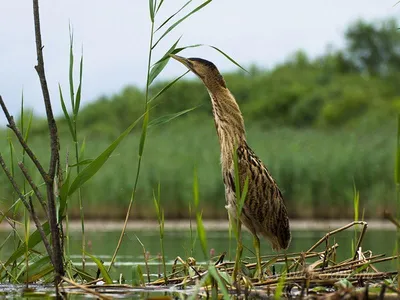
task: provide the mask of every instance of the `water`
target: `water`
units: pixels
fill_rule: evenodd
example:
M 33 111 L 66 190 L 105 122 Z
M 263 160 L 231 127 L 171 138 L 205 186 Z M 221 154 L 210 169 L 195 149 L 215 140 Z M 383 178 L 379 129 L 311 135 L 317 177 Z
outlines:
M 156 279 L 162 272 L 161 263 L 159 259 L 160 247 L 159 231 L 141 229 L 139 230 L 130 230 L 126 232 L 123 243 L 119 251 L 116 262 L 110 273 L 112 279 L 124 278 L 128 284 L 132 279 L 132 265 L 139 264 L 145 273 L 143 248 L 139 242 L 138 237 L 150 255 L 149 263 L 152 279 Z M 191 250 L 191 239 L 189 231 L 173 230 L 168 229 L 165 233 L 164 239 L 165 255 L 167 262 L 167 272 L 171 272 L 172 265 L 178 256 L 184 260 L 191 256 L 195 257 L 198 264 L 204 263 L 204 258 L 199 241 L 195 241 L 195 247 Z M 107 267 L 118 242 L 120 230 L 99 231 L 95 229 L 86 232 L 87 245 L 85 250 L 104 261 Z M 396 232 L 385 230 L 368 230 L 362 244 L 362 251 L 370 250 L 375 254 L 384 253 L 388 256 L 392 255 L 395 243 Z M 230 243 L 228 231 L 207 230 L 207 246 L 214 256 L 218 256 L 224 252 L 228 252 L 226 258 L 233 260 L 235 245 L 234 237 Z M 306 251 L 325 235 L 326 231 L 318 231 L 294 230 L 291 244 L 287 252 L 297 252 Z M 330 246 L 335 242 L 339 244 L 337 255 L 337 261 L 352 257 L 352 245 L 355 235 L 353 228 L 334 235 L 330 239 Z M 75 265 L 81 266 L 81 236 L 79 231 L 73 231 L 70 236 L 70 248 L 71 258 Z M 248 232 L 244 232 L 243 236 L 244 252 L 244 257 L 253 256 L 252 236 Z M 11 242 L 5 244 L 0 253 L 0 260 L 4 262 L 13 250 Z M 274 254 L 268 242 L 262 239 L 261 244 L 261 251 L 263 255 Z M 379 270 L 384 271 L 395 268 L 395 264 L 391 261 L 376 265 Z M 97 269 L 96 265 L 87 256 L 86 267 L 90 273 L 95 274 Z M 4 240 L 10 234 L 6 232 L 0 232 L 0 240 Z M 325 246 L 325 242 L 316 250 L 322 251 Z M 196 234 L 194 230 L 192 238 L 196 239 Z

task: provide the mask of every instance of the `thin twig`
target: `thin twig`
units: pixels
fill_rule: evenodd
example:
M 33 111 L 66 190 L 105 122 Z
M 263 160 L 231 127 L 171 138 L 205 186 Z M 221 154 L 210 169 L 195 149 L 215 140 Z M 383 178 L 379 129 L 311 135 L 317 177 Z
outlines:
M 43 208 L 46 214 L 46 216 L 48 216 L 48 212 L 47 205 L 44 200 L 42 195 L 37 186 L 36 186 L 23 163 L 24 162 L 18 162 L 18 166 L 19 166 L 26 179 L 30 185 L 35 194 Z
M 355 250 L 356 250 L 354 255 L 353 260 L 356 260 L 357 256 L 357 252 L 361 246 L 361 244 L 362 242 L 367 229 L 368 225 L 369 224 L 365 223 L 363 225 L 362 231 L 359 237 Z
M 43 229 L 42 225 L 38 219 L 32 205 L 27 202 L 25 196 L 21 191 L 7 167 L 2 156 L 0 155 L 0 164 L 13 187 L 14 189 L 25 206 L 33 219 L 42 239 L 48 254 L 52 262 L 53 262 L 52 257 L 53 259 L 53 253 L 46 236 Z
M 345 230 L 349 228 L 358 224 L 363 225 L 364 225 L 367 223 L 363 221 L 354 221 L 346 225 L 335 230 L 329 232 L 323 237 L 315 244 L 308 250 L 307 249 L 306 254 L 312 251 L 316 248 L 324 241 L 332 235 Z
M 10 115 L 6 106 L 1 96 L 0 97 L 0 104 L 8 122 L 8 126 L 14 133 L 18 139 L 21 145 L 32 161 L 35 165 L 42 177 L 45 182 L 49 180 L 49 177 L 45 171 L 35 155 L 29 147 L 25 141 L 21 133 L 17 127 L 14 121 L 13 116 Z

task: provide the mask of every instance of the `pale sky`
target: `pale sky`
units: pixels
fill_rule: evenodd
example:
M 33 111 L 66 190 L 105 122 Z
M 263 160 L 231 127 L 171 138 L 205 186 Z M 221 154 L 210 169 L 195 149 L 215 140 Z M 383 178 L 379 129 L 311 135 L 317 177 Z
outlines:
M 330 43 L 336 48 L 344 47 L 343 33 L 349 24 L 359 18 L 372 21 L 392 16 L 400 19 L 400 5 L 394 6 L 396 0 L 314 0 L 292 1 L 254 0 L 245 1 L 231 0 L 214 0 L 201 11 L 182 23 L 158 46 L 154 55 L 158 59 L 179 36 L 183 35 L 180 46 L 202 43 L 214 45 L 227 53 L 245 67 L 253 63 L 259 66 L 271 67 L 287 58 L 296 50 L 302 49 L 312 56 L 324 53 Z M 41 0 L 40 5 L 42 32 L 46 72 L 54 109 L 56 114 L 61 113 L 57 86 L 60 82 L 67 96 L 68 89 L 68 62 L 69 42 L 68 23 L 72 24 L 74 31 L 76 66 L 82 49 L 84 54 L 83 105 L 102 95 L 111 95 L 120 91 L 124 86 L 132 84 L 144 87 L 150 24 L 147 0 L 90 1 L 86 0 Z M 11 1 L 1 0 L 0 8 L 0 93 L 13 114 L 18 115 L 22 89 L 26 105 L 34 108 L 35 113 L 43 114 L 44 110 L 38 78 L 34 68 L 36 61 L 33 26 L 32 5 L 31 1 L 15 0 Z M 235 70 L 235 66 L 214 50 L 205 47 L 186 50 L 180 53 L 184 56 L 205 58 L 212 61 L 223 71 Z M 165 0 L 156 21 L 158 25 L 187 1 L 178 0 Z M 174 77 L 182 73 L 185 69 L 179 64 L 170 63 L 160 78 L 165 79 Z M 189 11 L 203 2 L 194 0 L 185 11 Z M 5 118 L 0 111 L 0 124 L 5 124 Z

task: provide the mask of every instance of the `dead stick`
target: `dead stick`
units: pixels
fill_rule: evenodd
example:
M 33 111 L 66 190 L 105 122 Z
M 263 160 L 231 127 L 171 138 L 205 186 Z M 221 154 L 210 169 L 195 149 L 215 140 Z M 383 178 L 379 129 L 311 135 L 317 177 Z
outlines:
M 59 144 L 57 128 L 52 109 L 45 73 L 43 53 L 42 54 L 43 49 L 40 25 L 39 2 L 38 0 L 33 0 L 33 10 L 36 48 L 37 60 L 37 64 L 35 67 L 40 81 L 46 112 L 50 137 L 50 149 L 51 149 L 49 169 L 48 174 L 49 178 L 46 182 L 47 192 L 49 222 L 51 231 L 53 251 L 54 255 L 55 283 L 57 289 L 60 277 L 64 275 L 63 254 L 61 246 L 61 237 L 59 225 L 57 221 L 57 213 L 55 201 L 54 185 L 58 184 L 55 180 L 56 168 L 60 174 L 59 149 Z M 56 290 L 57 294 L 58 296 L 58 290 Z
M 345 230 L 353 226 L 358 224 L 363 225 L 367 223 L 363 221 L 354 221 L 346 225 L 335 230 L 329 232 L 323 237 L 315 244 L 308 250 L 305 252 L 308 253 L 312 251 L 316 248 L 324 241 L 330 236 L 337 233 Z
M 102 299 L 106 299 L 106 300 L 110 299 L 111 300 L 112 298 L 101 294 L 83 285 L 81 285 L 65 277 L 62 277 L 62 281 L 63 280 L 76 287 L 83 290 L 84 291 L 91 294 L 96 296 Z

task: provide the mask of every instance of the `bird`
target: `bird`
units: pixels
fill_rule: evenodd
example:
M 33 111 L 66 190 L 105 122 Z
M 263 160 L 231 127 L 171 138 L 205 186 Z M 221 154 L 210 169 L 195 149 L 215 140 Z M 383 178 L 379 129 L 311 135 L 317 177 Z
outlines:
M 221 164 L 223 181 L 225 189 L 226 208 L 231 218 L 237 216 L 234 157 L 236 152 L 240 185 L 242 189 L 247 180 L 248 188 L 240 216 L 240 222 L 253 234 L 253 243 L 256 251 L 257 267 L 261 275 L 260 236 L 265 237 L 271 244 L 274 251 L 287 250 L 291 240 L 291 233 L 288 215 L 283 196 L 278 186 L 268 170 L 247 143 L 243 117 L 238 104 L 233 95 L 227 87 L 225 80 L 215 65 L 210 61 L 200 58 L 186 58 L 170 53 L 170 57 L 181 63 L 202 80 L 210 96 L 214 121 L 220 145 Z

